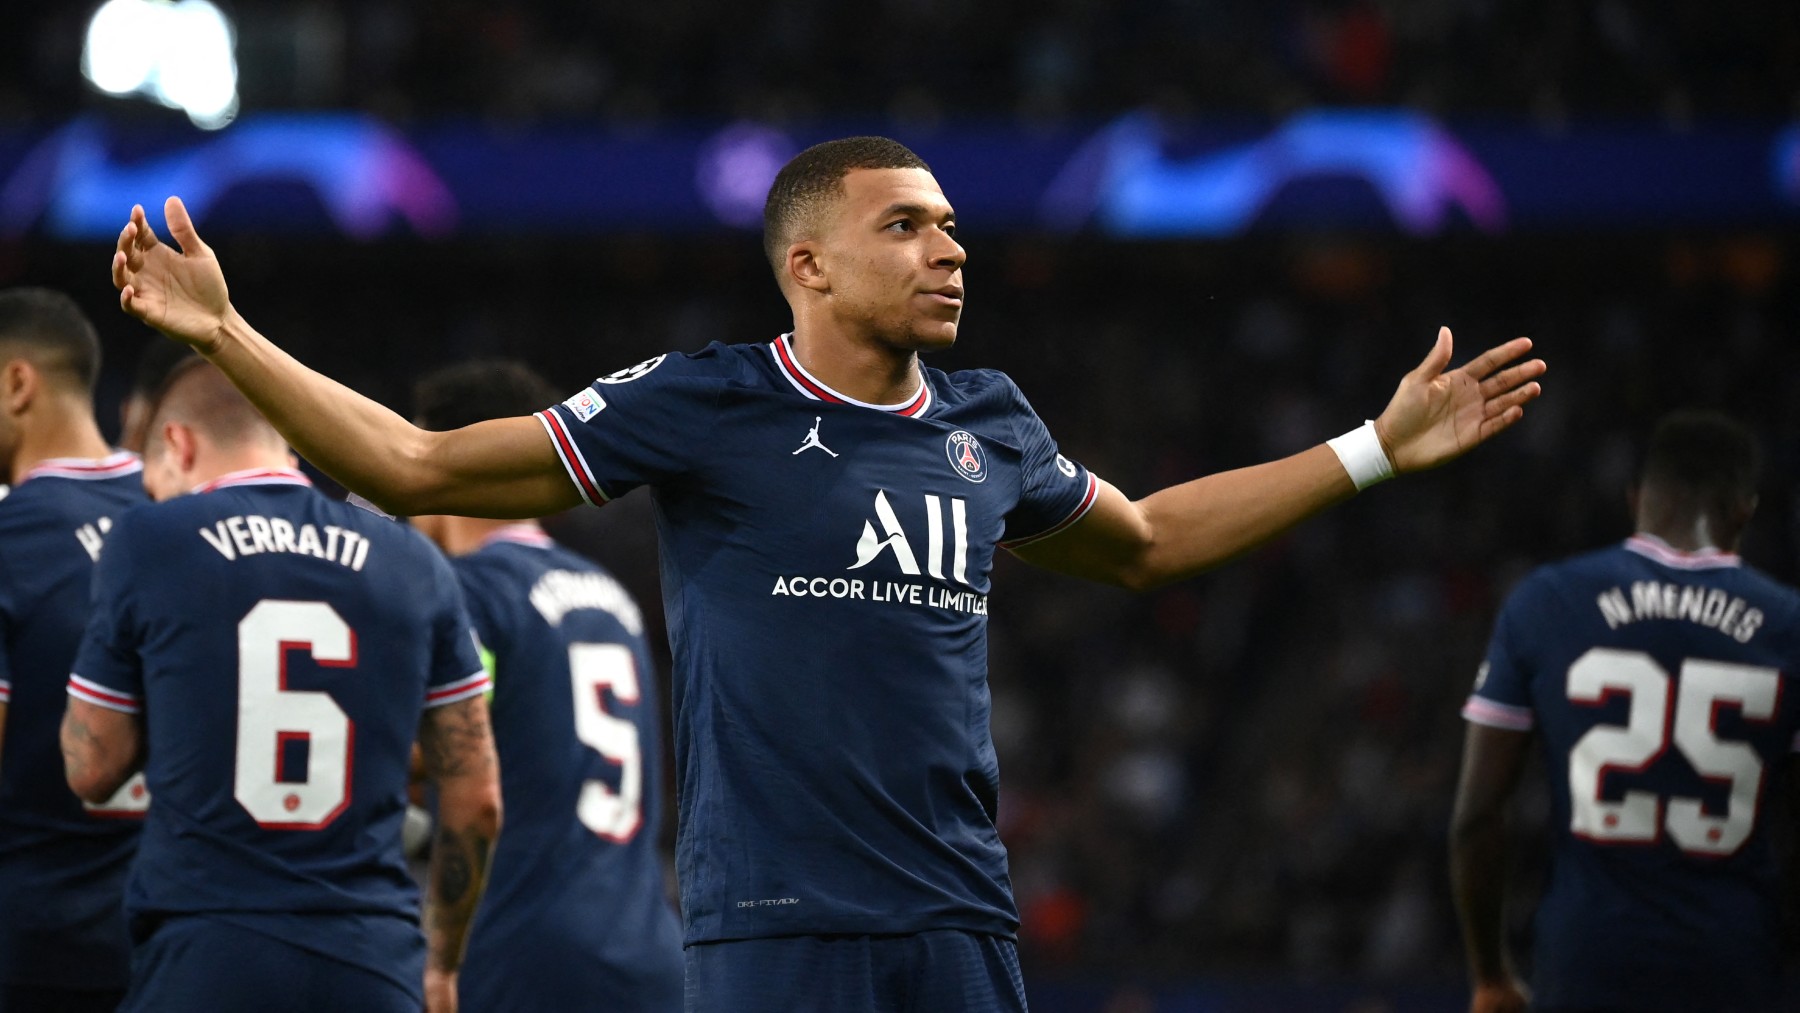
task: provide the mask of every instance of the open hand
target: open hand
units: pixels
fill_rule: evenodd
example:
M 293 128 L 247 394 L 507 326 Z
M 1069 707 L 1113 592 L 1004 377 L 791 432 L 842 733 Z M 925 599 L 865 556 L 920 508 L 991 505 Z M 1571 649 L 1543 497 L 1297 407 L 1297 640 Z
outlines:
M 1460 368 L 1446 372 L 1453 350 L 1451 331 L 1443 326 L 1431 351 L 1418 367 L 1404 376 L 1389 404 L 1375 421 L 1376 432 L 1397 473 L 1425 470 L 1448 462 L 1517 422 L 1523 415 L 1523 405 L 1542 393 L 1536 378 L 1544 374 L 1548 366 L 1539 358 L 1501 368 L 1529 351 L 1533 343 L 1523 336 L 1490 349 Z
M 176 247 L 160 242 L 147 221 L 141 204 L 133 207 L 130 219 L 121 231 L 112 261 L 112 281 L 119 291 L 122 310 L 176 340 L 207 353 L 217 346 L 219 332 L 232 310 L 225 280 L 213 251 L 200 239 L 180 198 L 171 196 L 165 203 L 165 215 Z

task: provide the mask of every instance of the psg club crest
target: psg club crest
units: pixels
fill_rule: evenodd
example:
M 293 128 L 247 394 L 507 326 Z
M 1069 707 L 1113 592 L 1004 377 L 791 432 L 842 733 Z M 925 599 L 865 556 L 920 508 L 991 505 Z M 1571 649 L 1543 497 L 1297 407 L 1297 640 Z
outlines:
M 978 483 L 984 481 L 988 473 L 985 453 L 976 438 L 968 432 L 959 430 L 949 435 L 946 444 L 946 451 L 949 462 L 958 475 L 971 482 Z
M 628 382 L 639 378 L 653 370 L 665 360 L 666 354 L 657 356 L 633 366 L 623 369 L 599 379 L 600 384 L 616 384 Z

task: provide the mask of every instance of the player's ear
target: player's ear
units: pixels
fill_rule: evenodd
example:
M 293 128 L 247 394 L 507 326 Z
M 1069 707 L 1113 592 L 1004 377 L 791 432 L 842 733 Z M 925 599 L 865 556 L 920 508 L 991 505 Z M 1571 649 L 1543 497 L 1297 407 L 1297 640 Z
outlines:
M 18 415 L 27 410 L 36 394 L 42 379 L 38 371 L 27 359 L 19 358 L 7 361 L 0 368 L 0 406 L 8 415 Z
M 190 427 L 178 422 L 170 421 L 164 423 L 162 435 L 168 454 L 177 471 L 184 474 L 192 470 L 198 449 L 195 433 Z
M 786 262 L 788 277 L 795 284 L 803 288 L 822 293 L 829 291 L 830 286 L 817 244 L 813 241 L 808 240 L 793 244 L 788 248 Z

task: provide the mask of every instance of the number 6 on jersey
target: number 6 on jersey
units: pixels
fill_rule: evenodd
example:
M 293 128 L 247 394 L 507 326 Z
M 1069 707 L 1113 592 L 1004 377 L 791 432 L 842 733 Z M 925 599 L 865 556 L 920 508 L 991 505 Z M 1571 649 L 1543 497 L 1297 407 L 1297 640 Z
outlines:
M 238 625 L 238 719 L 234 797 L 263 829 L 314 830 L 328 826 L 350 803 L 353 723 L 327 692 L 286 689 L 287 653 L 306 649 L 318 665 L 349 668 L 356 664 L 356 638 L 350 626 L 326 603 L 264 599 L 256 604 Z M 289 780 L 284 761 L 291 743 L 306 743 L 306 771 L 304 779 Z

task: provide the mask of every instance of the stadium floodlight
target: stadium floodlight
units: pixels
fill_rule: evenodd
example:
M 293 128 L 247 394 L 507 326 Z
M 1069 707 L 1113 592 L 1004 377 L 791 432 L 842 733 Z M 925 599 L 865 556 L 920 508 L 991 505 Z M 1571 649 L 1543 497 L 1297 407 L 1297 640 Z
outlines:
M 212 131 L 230 123 L 238 111 L 235 33 L 227 16 L 208 0 L 108 0 L 94 14 L 88 26 L 83 55 L 83 75 L 100 90 L 116 96 L 139 94 L 169 107 L 184 110 L 195 125 Z

